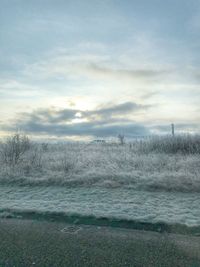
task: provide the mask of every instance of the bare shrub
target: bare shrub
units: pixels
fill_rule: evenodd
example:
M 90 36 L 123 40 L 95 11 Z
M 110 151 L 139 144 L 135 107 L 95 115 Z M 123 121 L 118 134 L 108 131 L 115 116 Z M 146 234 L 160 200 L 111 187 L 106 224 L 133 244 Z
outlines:
M 32 167 L 41 168 L 42 168 L 43 161 L 42 163 L 43 158 L 42 155 L 43 155 L 42 150 L 40 147 L 36 146 L 34 147 L 32 148 L 34 149 L 32 149 L 28 159 L 29 159 L 29 162 Z
M 70 156 L 66 154 L 68 153 L 64 153 L 64 155 L 61 160 L 61 162 L 62 170 L 66 173 L 72 172 L 75 168 L 75 161 L 71 158 L 73 157 L 68 157 Z
M 23 156 L 27 150 L 28 151 L 30 149 L 31 145 L 29 138 L 25 135 L 24 135 L 17 133 L 12 136 L 7 138 L 5 142 L 5 143 L 2 144 L 0 152 L 1 154 L 2 161 L 7 164 L 11 165 L 15 165 L 19 163 L 23 160 Z
M 124 145 L 125 141 L 125 136 L 121 134 L 118 135 L 119 143 L 122 145 Z
M 41 146 L 43 151 L 46 152 L 47 152 L 49 148 L 49 144 L 47 143 L 42 143 Z
M 36 171 L 40 171 L 42 170 L 44 166 L 43 156 L 43 152 L 41 148 L 36 145 L 35 145 L 30 149 L 32 150 L 29 150 L 24 158 L 22 163 L 19 167 L 21 168 L 25 175 L 30 175 L 28 174 L 33 173 Z

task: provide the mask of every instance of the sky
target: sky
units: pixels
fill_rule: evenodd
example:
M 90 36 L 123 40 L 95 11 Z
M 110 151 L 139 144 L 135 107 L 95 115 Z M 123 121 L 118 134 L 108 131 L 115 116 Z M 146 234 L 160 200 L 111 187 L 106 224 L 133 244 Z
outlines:
M 51 139 L 82 140 L 89 140 L 99 138 L 114 138 L 121 134 L 128 138 L 158 134 L 170 134 L 170 124 L 174 123 L 176 133 L 199 133 L 200 109 L 199 105 L 200 97 L 200 0 L 101 0 L 0 0 L 0 136 L 3 137 L 18 130 L 22 131 L 36 138 Z

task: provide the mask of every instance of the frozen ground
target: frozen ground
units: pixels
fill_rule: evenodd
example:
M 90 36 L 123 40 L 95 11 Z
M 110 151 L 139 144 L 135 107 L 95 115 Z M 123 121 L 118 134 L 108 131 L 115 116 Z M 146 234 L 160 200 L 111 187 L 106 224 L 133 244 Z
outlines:
M 1 144 L 0 195 L 0 216 L 5 217 L 12 211 L 33 211 L 44 214 L 48 212 L 54 213 L 59 212 L 81 216 L 87 216 L 104 217 L 112 219 L 121 219 L 154 223 L 163 222 L 169 224 L 180 224 L 190 226 L 200 226 L 200 154 L 195 151 L 187 151 L 187 146 L 184 141 L 180 150 L 174 151 L 176 144 L 170 144 L 172 151 L 168 150 L 168 146 L 164 148 L 162 143 L 155 148 L 153 144 L 137 142 L 125 145 L 111 144 L 83 144 L 79 143 L 73 144 L 33 144 L 16 160 L 8 149 L 8 144 Z
M 130 220 L 142 222 L 148 222 L 155 224 L 159 222 L 163 222 L 169 224 L 181 224 L 189 226 L 200 226 L 200 198 L 198 193 L 164 192 L 158 192 L 138 191 L 133 189 L 119 188 L 111 189 L 107 188 L 91 187 L 87 188 L 83 187 L 72 188 L 52 186 L 45 187 L 37 186 L 32 187 L 26 186 L 4 186 L 6 185 L 0 187 L 0 217 L 6 217 L 9 215 L 8 211 L 12 213 L 12 211 L 20 211 L 23 217 L 23 211 L 35 211 L 39 214 L 52 213 L 64 213 L 69 215 L 86 216 L 93 216 L 99 218 L 103 217 L 115 220 L 120 219 Z

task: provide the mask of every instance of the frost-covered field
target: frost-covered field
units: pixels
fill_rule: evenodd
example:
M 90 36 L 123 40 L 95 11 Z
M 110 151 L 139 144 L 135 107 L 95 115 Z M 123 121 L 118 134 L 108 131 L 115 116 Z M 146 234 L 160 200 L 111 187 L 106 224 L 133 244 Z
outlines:
M 174 138 L 168 137 L 166 138 L 157 138 L 138 141 L 124 145 L 114 144 L 87 144 L 83 143 L 53 144 L 39 144 L 31 143 L 29 139 L 23 152 L 23 140 L 15 140 L 14 144 L 7 141 L 1 144 L 1 154 L 0 160 L 1 164 L 0 175 L 0 182 L 33 185 L 55 185 L 78 186 L 92 186 L 118 188 L 127 187 L 136 189 L 155 190 L 194 192 L 200 192 L 200 137 L 180 137 Z M 14 141 L 10 137 L 9 141 Z M 22 139 L 26 138 L 18 136 Z
M 178 223 L 192 226 L 196 225 L 200 226 L 199 198 L 200 188 L 200 138 L 196 136 L 151 138 L 121 145 L 108 143 L 102 144 L 86 143 L 40 144 L 32 142 L 24 136 L 17 135 L 2 142 L 0 146 L 0 160 L 1 164 L 0 173 L 0 216 L 4 216 L 9 211 L 22 211 L 33 210 L 40 213 L 51 212 L 63 212 L 67 214 L 75 213 L 81 216 L 90 215 L 111 218 L 117 218 L 155 223 L 162 222 L 170 224 Z

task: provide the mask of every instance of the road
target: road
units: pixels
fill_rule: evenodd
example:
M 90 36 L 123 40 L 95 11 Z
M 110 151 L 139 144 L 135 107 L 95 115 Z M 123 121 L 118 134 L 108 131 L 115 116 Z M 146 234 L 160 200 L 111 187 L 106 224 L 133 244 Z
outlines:
M 190 267 L 188 266 L 196 267 L 200 266 L 200 236 L 182 235 L 133 230 L 128 229 L 80 225 L 73 225 L 62 223 L 50 222 L 33 220 L 11 219 L 0 219 L 0 267 L 8 266 L 25 267 L 31 266 L 46 267 L 73 267 L 77 266 L 84 267 L 123 267 L 127 266 L 134 267 L 146 267 L 151 266 L 170 267 Z

